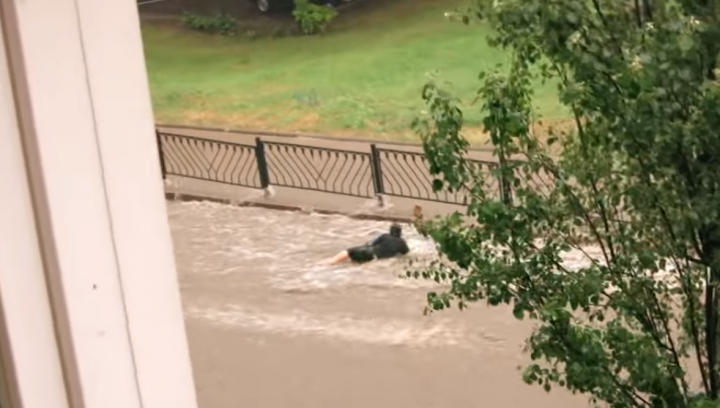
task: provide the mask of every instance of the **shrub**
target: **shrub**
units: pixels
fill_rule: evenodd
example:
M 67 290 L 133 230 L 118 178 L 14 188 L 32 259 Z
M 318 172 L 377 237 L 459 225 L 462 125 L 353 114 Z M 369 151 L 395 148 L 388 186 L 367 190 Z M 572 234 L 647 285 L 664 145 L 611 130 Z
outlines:
M 183 24 L 188 28 L 197 31 L 213 34 L 219 34 L 223 36 L 234 36 L 237 23 L 235 18 L 225 13 L 219 12 L 211 16 L 198 14 L 190 12 L 184 12 L 182 16 Z
M 293 15 L 303 33 L 307 35 L 312 35 L 322 33 L 326 31 L 327 27 L 330 23 L 338 14 L 334 8 L 326 6 L 311 3 L 310 0 L 295 0 L 295 7 Z

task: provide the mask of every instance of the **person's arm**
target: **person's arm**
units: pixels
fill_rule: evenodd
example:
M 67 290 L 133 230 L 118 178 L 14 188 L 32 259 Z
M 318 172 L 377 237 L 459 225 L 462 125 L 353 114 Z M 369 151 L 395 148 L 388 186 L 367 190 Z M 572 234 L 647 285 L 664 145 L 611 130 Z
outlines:
M 402 240 L 402 245 L 400 249 L 400 254 L 404 256 L 410 252 L 409 248 L 405 240 Z

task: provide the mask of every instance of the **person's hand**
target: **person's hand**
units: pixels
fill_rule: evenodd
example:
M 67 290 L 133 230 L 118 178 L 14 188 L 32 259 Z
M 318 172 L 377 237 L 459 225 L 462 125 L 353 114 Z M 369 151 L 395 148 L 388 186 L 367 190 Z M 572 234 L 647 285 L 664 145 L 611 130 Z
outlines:
M 428 233 L 427 229 L 427 225 L 424 219 L 424 216 L 422 208 L 420 205 L 415 205 L 413 212 L 413 224 L 416 229 L 421 236 L 427 237 Z

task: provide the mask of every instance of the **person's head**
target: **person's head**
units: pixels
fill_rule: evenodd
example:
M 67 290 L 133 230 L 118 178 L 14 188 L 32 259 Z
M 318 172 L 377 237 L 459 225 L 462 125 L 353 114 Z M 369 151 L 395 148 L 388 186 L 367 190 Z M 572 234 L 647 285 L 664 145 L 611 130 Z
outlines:
M 398 238 L 401 237 L 402 233 L 402 228 L 399 224 L 395 223 L 393 223 L 390 227 L 390 228 L 389 232 L 391 236 L 398 237 Z

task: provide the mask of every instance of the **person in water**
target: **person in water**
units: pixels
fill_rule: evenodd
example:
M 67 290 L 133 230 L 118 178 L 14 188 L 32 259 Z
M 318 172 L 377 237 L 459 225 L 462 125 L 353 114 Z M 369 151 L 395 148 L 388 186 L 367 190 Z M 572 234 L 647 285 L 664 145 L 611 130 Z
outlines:
M 395 223 L 390 226 L 389 233 L 382 234 L 371 241 L 361 246 L 353 247 L 339 253 L 334 257 L 326 261 L 326 264 L 336 264 L 345 261 L 349 259 L 356 263 L 364 263 L 372 261 L 376 259 L 385 259 L 409 253 L 409 249 L 406 242 L 402 237 L 402 227 Z

